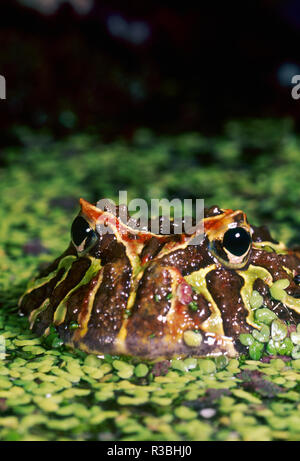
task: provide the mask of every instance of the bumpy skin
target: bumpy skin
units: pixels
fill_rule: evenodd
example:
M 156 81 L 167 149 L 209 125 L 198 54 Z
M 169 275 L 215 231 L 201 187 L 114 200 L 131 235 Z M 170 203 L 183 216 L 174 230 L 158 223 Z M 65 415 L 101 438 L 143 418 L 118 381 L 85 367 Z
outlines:
M 204 223 L 205 238 L 198 245 L 191 244 L 195 235 L 175 234 L 174 229 L 167 235 L 134 230 L 110 213 L 81 199 L 81 210 L 80 214 L 94 231 L 95 242 L 88 251 L 84 250 L 84 241 L 81 245 L 72 243 L 64 253 L 30 283 L 20 302 L 20 311 L 29 316 L 32 329 L 39 334 L 47 334 L 50 325 L 56 325 L 60 336 L 66 344 L 93 353 L 123 354 L 153 359 L 181 356 L 203 356 L 225 354 L 234 357 L 244 350 L 238 339 L 239 335 L 261 327 L 256 324 L 249 300 L 253 290 L 257 290 L 263 297 L 265 306 L 276 312 L 279 318 L 297 324 L 300 318 L 300 256 L 299 252 L 289 250 L 272 239 L 267 229 L 250 227 L 243 211 L 224 210 L 215 206 L 205 210 Z M 236 256 L 227 251 L 223 244 L 224 235 L 227 230 L 235 227 L 245 229 L 251 237 L 250 246 L 244 254 Z M 272 299 L 268 288 L 278 279 L 288 279 L 290 283 L 284 303 Z M 187 331 L 197 333 L 199 341 L 194 344 L 184 339 Z M 100 233 L 103 223 L 110 229 L 110 233 Z

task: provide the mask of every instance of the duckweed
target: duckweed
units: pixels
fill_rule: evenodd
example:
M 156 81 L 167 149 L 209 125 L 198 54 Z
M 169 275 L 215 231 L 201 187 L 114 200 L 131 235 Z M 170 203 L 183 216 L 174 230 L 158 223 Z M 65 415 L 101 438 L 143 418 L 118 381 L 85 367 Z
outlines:
M 127 363 L 120 360 L 114 360 L 112 364 L 115 369 L 117 370 L 117 375 L 121 378 L 126 379 L 131 378 L 134 372 L 134 367 L 131 365 Z
M 279 355 L 291 356 L 294 348 L 293 349 L 293 344 L 290 338 L 286 338 L 278 344 L 276 346 L 276 350 Z
M 184 342 L 189 346 L 192 347 L 199 347 L 202 341 L 202 337 L 200 333 L 197 333 L 191 330 L 186 330 L 183 335 Z
M 284 302 L 287 295 L 287 292 L 286 294 L 285 290 L 289 285 L 290 283 L 288 279 L 281 279 L 272 284 L 272 286 L 270 288 L 270 293 L 272 297 L 276 300 Z
M 249 353 L 250 357 L 254 360 L 258 360 L 262 357 L 262 353 L 264 349 L 264 345 L 261 343 L 257 341 L 254 341 L 249 347 Z
M 264 307 L 265 308 L 258 309 L 255 313 L 255 320 L 260 323 L 267 324 L 265 325 L 269 325 L 271 324 L 273 320 L 277 319 L 277 317 L 275 313 L 269 309 Z
M 99 357 L 68 350 L 64 345 L 59 355 L 51 347 L 27 360 L 23 347 L 32 347 L 29 343 L 16 345 L 20 352 L 15 358 L 10 347 L 6 359 L 0 363 L 0 437 L 4 440 L 30 440 L 34 437 L 47 440 L 58 439 L 63 432 L 72 440 L 84 438 L 93 440 L 96 432 L 122 433 L 120 439 L 125 440 L 128 434 L 135 440 L 145 436 L 142 424 L 147 424 L 147 438 L 152 432 L 168 440 L 209 440 L 230 439 L 229 432 L 235 431 L 237 440 L 248 440 L 250 428 L 263 418 L 272 439 L 287 439 L 298 430 L 292 418 L 285 436 L 276 434 L 280 427 L 272 419 L 273 412 L 268 401 L 243 388 L 243 381 L 237 377 L 243 367 L 251 368 L 283 388 L 279 400 L 292 403 L 288 414 L 292 417 L 297 409 L 292 405 L 296 403 L 299 363 L 300 359 L 289 362 L 273 358 L 268 364 L 256 360 L 230 359 L 223 357 L 197 359 L 192 357 L 172 361 L 170 370 L 164 375 L 153 378 L 151 371 L 154 364 L 141 362 L 137 363 L 121 357 Z M 207 418 L 205 412 L 198 411 L 197 402 L 203 400 L 213 412 L 211 418 Z M 235 411 L 227 423 L 228 433 L 223 432 L 226 414 L 235 406 Z M 30 339 L 19 339 L 19 333 L 15 330 L 12 341 L 30 341 Z M 172 416 L 175 422 L 173 428 L 163 418 Z M 32 334 L 33 346 L 38 346 L 37 338 Z M 9 324 L 11 316 L 1 311 Z M 260 413 L 256 414 L 255 405 L 260 405 Z M 264 345 L 254 338 L 255 344 Z M 84 378 L 92 379 L 88 385 Z M 265 436 L 265 428 L 260 437 Z M 123 418 L 124 424 L 118 422 Z M 245 413 L 244 418 L 238 415 Z
M 253 330 L 253 334 L 252 332 L 253 338 L 262 343 L 267 343 L 270 337 L 270 328 L 266 325 L 262 325 L 261 330 Z M 249 345 L 251 345 L 250 343 Z
M 263 354 L 274 355 L 288 356 L 296 360 L 300 358 L 300 349 L 299 324 L 295 332 L 293 328 L 289 331 L 288 325 L 284 321 L 279 319 L 275 313 L 267 308 L 263 307 L 256 310 L 255 315 L 255 319 L 260 326 L 260 330 L 254 328 L 251 334 L 247 333 L 240 334 L 239 339 L 242 345 L 247 347 L 249 355 L 253 360 L 258 360 L 262 358 Z M 290 283 L 286 278 L 275 282 L 280 289 L 286 288 Z
M 141 363 L 136 366 L 134 371 L 136 376 L 142 378 L 140 377 L 144 377 L 148 374 L 149 370 L 148 366 L 142 363 Z
M 216 370 L 216 366 L 213 360 L 205 359 L 199 359 L 198 361 L 199 367 L 202 372 L 206 374 L 210 374 L 215 372 Z
M 293 344 L 298 345 L 300 345 L 300 333 L 296 332 L 292 332 L 290 335 L 290 338 Z
M 88 439 L 93 441 L 97 434 L 108 432 L 119 435 L 120 440 L 141 440 L 145 438 L 160 437 L 165 440 L 231 440 L 233 431 L 237 440 L 267 439 L 272 440 L 295 440 L 300 436 L 297 423 L 300 358 L 288 361 L 278 358 L 265 362 L 260 361 L 261 350 L 273 341 L 279 355 L 284 345 L 288 350 L 297 348 L 297 336 L 286 337 L 279 342 L 270 337 L 268 343 L 259 341 L 260 336 L 244 335 L 243 341 L 253 359 L 229 359 L 225 356 L 199 359 L 191 357 L 171 361 L 171 365 L 166 374 L 153 377 L 151 370 L 155 364 L 139 362 L 127 358 L 81 354 L 62 346 L 60 352 L 48 346 L 42 354 L 38 353 L 28 360 L 24 348 L 41 347 L 38 339 L 33 335 L 27 338 L 21 336 L 21 329 L 15 329 L 8 346 L 6 359 L 0 362 L 0 438 L 4 440 L 30 440 L 34 439 L 57 440 L 64 434 L 71 440 Z M 263 390 L 272 384 L 281 388 L 277 396 L 280 403 L 276 411 L 286 411 L 286 425 L 279 423 L 277 414 L 271 405 L 272 401 L 265 399 Z M 276 318 L 269 325 L 263 324 L 258 333 L 267 337 Z M 246 370 L 261 378 L 241 379 L 241 370 Z M 6 318 L 4 324 L 9 325 L 13 316 L 1 310 L 0 318 Z M 212 416 L 208 418 L 200 408 L 209 408 Z M 172 428 L 164 417 L 173 418 Z M 17 321 L 25 325 L 25 319 L 16 316 Z M 13 344 L 18 349 L 18 355 L 14 356 Z M 147 435 L 143 428 L 146 423 Z
M 250 305 L 253 310 L 260 308 L 263 304 L 263 298 L 258 291 L 254 290 L 253 289 L 250 299 Z
M 282 341 L 287 335 L 287 327 L 285 323 L 284 322 L 277 319 L 275 320 L 273 320 L 271 326 L 271 334 L 272 338 L 275 342 L 278 341 Z
M 282 190 L 295 190 L 295 161 L 299 167 L 299 153 L 295 136 L 291 133 L 284 137 L 284 159 L 279 176 L 267 175 L 260 188 L 252 187 L 262 168 L 271 170 L 279 154 L 276 149 L 272 156 L 261 154 L 258 167 L 242 169 L 243 174 L 236 175 L 232 194 L 232 171 L 246 164 L 238 160 L 239 150 L 247 149 L 247 134 L 241 126 L 232 123 L 225 138 L 209 139 L 193 134 L 161 139 L 140 134 L 129 150 L 123 142 L 121 146 L 126 155 L 120 156 L 119 143 L 107 145 L 87 136 L 79 135 L 57 142 L 49 137 L 33 135 L 25 130 L 20 130 L 20 147 L 1 153 L 6 165 L 5 173 L 0 169 L 0 185 L 2 213 L 0 249 L 0 440 L 275 440 L 300 440 L 299 401 L 300 352 L 299 347 L 300 327 L 278 340 L 276 314 L 265 307 L 259 294 L 253 292 L 250 301 L 254 319 L 260 327 L 255 334 L 245 334 L 241 339 L 245 354 L 235 360 L 221 355 L 216 358 L 197 359 L 189 357 L 170 362 L 163 361 L 162 366 L 134 359 L 86 354 L 71 350 L 62 344 L 54 330 L 44 341 L 29 330 L 28 319 L 17 315 L 17 301 L 38 266 L 52 261 L 67 246 L 70 223 L 77 210 L 63 209 L 60 203 L 66 197 L 84 197 L 91 201 L 104 196 L 114 196 L 115 183 L 128 183 L 132 196 L 151 198 L 152 191 L 145 184 L 156 184 L 155 194 L 162 197 L 175 188 L 182 192 L 182 175 L 168 169 L 165 174 L 161 165 L 184 165 L 188 179 L 183 185 L 202 185 L 215 203 L 246 210 L 250 218 L 264 222 L 264 209 L 269 217 L 271 209 L 279 227 L 280 236 L 285 241 L 292 237 L 298 238 L 299 216 L 290 210 L 296 206 L 292 199 L 289 207 L 282 207 Z M 212 147 L 214 158 L 225 159 L 226 168 L 210 171 L 216 181 L 208 181 L 207 168 L 195 168 L 203 152 Z M 23 248 L 32 238 L 38 238 L 49 252 L 36 255 L 26 253 Z M 284 299 L 288 282 L 276 282 L 269 288 L 274 299 Z M 193 336 L 191 347 L 199 344 L 199 336 Z M 270 197 L 263 207 L 260 198 L 264 195 Z M 268 330 L 264 325 L 270 329 L 270 338 L 264 343 Z M 72 322 L 71 330 L 78 328 L 78 323 Z M 264 141 L 261 135 L 260 140 L 271 146 L 269 138 Z M 178 161 L 172 161 L 175 150 Z M 249 358 L 249 348 L 255 360 Z M 5 341 L 5 355 L 1 347 Z M 101 172 L 95 169 L 101 164 Z
M 295 359 L 300 359 L 300 346 L 298 345 L 294 347 L 291 353 L 292 358 Z
M 249 346 L 254 343 L 255 340 L 253 335 L 249 334 L 242 333 L 239 337 L 240 342 L 245 346 Z

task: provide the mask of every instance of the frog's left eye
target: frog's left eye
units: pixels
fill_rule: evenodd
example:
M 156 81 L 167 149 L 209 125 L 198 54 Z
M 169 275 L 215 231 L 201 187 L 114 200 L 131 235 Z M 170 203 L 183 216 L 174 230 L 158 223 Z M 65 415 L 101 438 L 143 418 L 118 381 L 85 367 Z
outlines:
M 239 257 L 243 256 L 248 250 L 251 243 L 251 237 L 249 233 L 245 229 L 241 227 L 235 227 L 237 228 L 230 229 L 226 231 L 223 237 L 223 247 L 234 256 Z
M 84 253 L 91 249 L 95 244 L 98 240 L 96 232 L 92 229 L 86 220 L 82 217 L 78 215 L 73 222 L 71 229 L 71 235 L 72 241 L 78 252 Z

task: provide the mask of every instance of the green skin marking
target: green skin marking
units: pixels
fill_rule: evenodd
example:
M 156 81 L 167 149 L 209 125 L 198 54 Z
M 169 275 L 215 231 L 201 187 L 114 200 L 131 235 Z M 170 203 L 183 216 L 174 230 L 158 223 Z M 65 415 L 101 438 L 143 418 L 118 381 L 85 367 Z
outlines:
M 253 292 L 253 288 L 254 282 L 258 279 L 262 279 L 268 286 L 272 286 L 272 277 L 270 273 L 265 269 L 258 266 L 250 265 L 247 271 L 236 271 L 244 280 L 244 284 L 241 290 L 241 294 L 243 302 L 245 307 L 248 311 L 247 322 L 252 326 L 257 329 L 261 329 L 261 326 L 256 323 L 254 319 L 254 312 L 251 307 L 250 300 Z
M 287 294 L 286 295 L 284 300 L 284 304 L 290 308 L 294 310 L 299 314 L 300 314 L 300 300 L 299 298 L 295 298 Z
M 69 255 L 62 259 L 59 263 L 57 269 L 50 273 L 46 276 L 38 279 L 34 279 L 29 282 L 27 288 L 27 289 L 21 298 L 19 302 L 20 306 L 22 302 L 24 297 L 36 289 L 48 283 L 51 279 L 55 278 L 58 273 L 61 269 L 65 269 L 65 273 L 64 275 L 66 276 L 73 263 L 77 258 L 73 255 Z M 58 282 L 59 284 L 60 282 L 65 279 L 63 279 Z
M 253 246 L 256 248 L 262 249 L 265 251 L 270 252 L 274 252 L 274 251 L 278 254 L 287 254 L 287 251 L 285 245 L 282 243 L 274 244 L 276 243 L 264 241 L 262 242 L 253 242 Z
M 29 319 L 30 323 L 30 328 L 32 328 L 39 314 L 45 310 L 46 310 L 49 305 L 49 298 L 47 298 L 41 305 L 41 306 L 36 309 L 35 310 L 31 312 Z
M 56 277 L 57 273 L 62 269 L 65 269 L 62 279 L 58 281 L 54 288 L 55 288 L 64 281 L 68 274 L 71 268 L 73 263 L 77 258 L 74 256 L 67 256 L 61 260 L 56 270 L 52 272 L 45 277 L 40 279 L 35 280 L 34 283 L 30 282 L 29 285 L 29 289 L 25 293 L 21 299 L 22 300 L 24 296 L 32 291 L 37 288 L 49 282 L 52 278 Z M 31 312 L 29 319 L 31 329 L 39 314 L 45 310 L 46 310 L 49 304 L 49 297 L 38 308 Z
M 57 325 L 61 324 L 64 321 L 67 309 L 66 305 L 68 300 L 73 293 L 81 286 L 89 283 L 94 276 L 100 271 L 101 267 L 101 259 L 91 258 L 90 256 L 91 264 L 89 268 L 82 279 L 66 296 L 61 302 L 58 306 L 54 314 L 54 324 Z
M 245 283 L 241 291 L 241 295 L 246 308 L 249 312 L 247 319 L 248 323 L 255 327 L 260 329 L 261 327 L 254 322 L 254 315 L 253 310 L 251 307 L 250 301 L 253 291 L 253 285 L 256 279 L 261 278 L 269 287 L 272 296 L 272 285 L 275 289 L 276 284 L 282 282 L 278 280 L 277 282 L 273 283 L 273 279 L 271 274 L 264 268 L 258 266 L 250 265 L 247 271 L 236 271 L 244 279 Z M 281 291 L 283 295 L 280 301 L 288 307 L 300 314 L 300 299 L 291 296 L 287 294 L 283 289 L 288 287 L 288 283 L 282 287 Z
M 77 286 L 72 289 L 68 294 L 61 302 L 58 306 L 55 312 L 54 317 L 54 323 L 58 324 L 62 323 L 65 317 L 66 311 L 66 304 L 68 299 L 75 290 L 81 286 L 90 282 L 90 281 L 97 273 L 101 268 L 101 261 L 98 259 L 91 258 L 91 264 L 85 275 Z M 55 288 L 63 282 L 66 278 L 72 266 L 73 262 L 77 259 L 76 256 L 67 256 L 61 260 L 56 270 L 47 275 L 47 276 L 30 282 L 27 290 L 21 299 L 20 303 L 25 295 L 42 286 L 48 283 L 52 279 L 56 276 L 61 269 L 65 269 L 63 276 L 57 283 L 55 286 Z M 29 319 L 32 327 L 38 316 L 42 312 L 47 309 L 49 302 L 49 297 L 39 307 L 32 312 Z
M 206 282 L 206 276 L 209 272 L 215 268 L 215 265 L 211 265 L 198 271 L 196 271 L 189 275 L 184 277 L 187 282 L 194 288 L 197 293 L 202 294 L 209 303 L 211 303 L 214 312 L 211 315 L 203 324 L 204 329 L 211 332 L 218 334 L 224 335 L 221 314 L 207 287 Z

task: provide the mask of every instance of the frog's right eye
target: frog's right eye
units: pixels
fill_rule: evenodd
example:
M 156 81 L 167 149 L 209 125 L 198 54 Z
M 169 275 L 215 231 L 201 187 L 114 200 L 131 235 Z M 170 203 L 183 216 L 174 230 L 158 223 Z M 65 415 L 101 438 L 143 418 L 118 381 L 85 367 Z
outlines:
M 223 239 L 223 244 L 224 248 L 234 256 L 239 257 L 247 253 L 251 244 L 251 236 L 246 230 L 241 227 L 235 227 L 237 228 L 230 229 L 225 232 Z
M 82 217 L 78 215 L 73 222 L 71 229 L 71 237 L 72 241 L 78 252 L 82 254 L 87 252 L 94 246 L 97 241 L 97 236 L 96 232 L 92 229 L 86 220 Z

